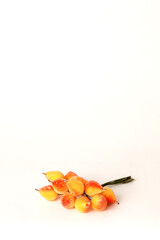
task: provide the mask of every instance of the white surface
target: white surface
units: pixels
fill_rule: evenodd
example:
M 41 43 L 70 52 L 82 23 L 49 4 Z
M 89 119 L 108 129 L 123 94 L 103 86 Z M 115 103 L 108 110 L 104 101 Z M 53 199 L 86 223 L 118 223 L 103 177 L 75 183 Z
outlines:
M 89 238 L 130 239 L 145 237 L 160 239 L 160 198 L 159 185 L 160 153 L 159 149 L 160 143 L 160 73 L 159 69 L 160 63 L 160 5 L 159 0 L 107 1 L 10 1 L 5 0 L 0 3 L 0 124 L 0 178 L 1 186 L 0 223 L 2 239 L 36 239 L 60 238 L 75 239 Z M 62 208 L 59 201 L 51 202 L 46 201 L 33 189 L 49 184 L 41 173 L 48 170 L 60 170 L 65 173 L 70 170 L 74 171 L 88 179 L 94 179 L 102 183 L 109 180 L 130 175 L 135 178 L 135 182 L 124 185 L 120 185 L 113 188 L 120 203 L 103 212 L 91 212 L 83 215 L 75 210 L 68 211 Z

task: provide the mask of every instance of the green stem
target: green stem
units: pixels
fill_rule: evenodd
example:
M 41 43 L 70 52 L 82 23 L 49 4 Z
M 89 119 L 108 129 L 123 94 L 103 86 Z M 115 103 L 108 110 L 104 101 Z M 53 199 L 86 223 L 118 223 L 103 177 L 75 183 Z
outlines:
M 131 176 L 127 176 L 129 177 L 126 177 L 114 180 L 104 183 L 101 185 L 103 187 L 109 185 L 122 184 L 132 182 L 134 180 Z

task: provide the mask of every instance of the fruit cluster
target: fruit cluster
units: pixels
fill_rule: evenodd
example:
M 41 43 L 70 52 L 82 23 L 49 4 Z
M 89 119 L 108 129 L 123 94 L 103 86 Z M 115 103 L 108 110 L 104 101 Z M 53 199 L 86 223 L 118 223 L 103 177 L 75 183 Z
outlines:
M 61 202 L 62 206 L 68 209 L 76 208 L 79 212 L 85 213 L 89 211 L 91 208 L 97 211 L 102 211 L 106 209 L 108 204 L 111 204 L 117 202 L 116 197 L 112 189 L 108 187 L 106 187 L 107 183 L 101 185 L 97 182 L 93 180 L 89 181 L 79 176 L 73 172 L 69 171 L 66 175 L 64 175 L 59 171 L 49 171 L 45 173 L 43 173 L 50 183 L 50 185 L 45 186 L 39 189 L 34 189 L 36 190 L 46 199 L 51 201 L 55 200 L 58 196 L 58 195 L 62 195 Z

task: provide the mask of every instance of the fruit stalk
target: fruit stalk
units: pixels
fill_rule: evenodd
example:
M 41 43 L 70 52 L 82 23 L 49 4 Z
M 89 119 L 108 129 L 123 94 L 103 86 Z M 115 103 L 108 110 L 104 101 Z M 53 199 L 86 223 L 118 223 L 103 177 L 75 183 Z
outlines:
M 103 187 L 109 185 L 122 184 L 132 182 L 134 180 L 131 176 L 127 176 L 129 177 L 126 177 L 114 180 L 110 181 L 107 182 L 102 184 L 101 186 Z

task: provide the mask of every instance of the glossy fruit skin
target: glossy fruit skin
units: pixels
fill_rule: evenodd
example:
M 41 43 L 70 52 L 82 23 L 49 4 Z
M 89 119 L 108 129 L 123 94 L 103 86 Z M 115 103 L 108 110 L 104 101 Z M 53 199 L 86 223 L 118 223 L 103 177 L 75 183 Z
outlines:
M 97 182 L 93 180 L 88 181 L 85 185 L 85 192 L 88 196 L 93 197 L 93 196 L 98 194 L 102 192 L 103 191 L 103 187 Z
M 64 194 L 69 191 L 68 190 L 67 184 L 64 180 L 63 182 L 63 179 L 58 179 L 54 181 L 53 180 L 52 185 L 53 187 L 55 192 L 59 194 Z
M 48 180 L 53 181 L 57 180 L 58 179 L 64 179 L 64 177 L 63 173 L 62 173 L 59 171 L 49 171 L 45 173 L 44 174 Z
M 73 196 L 68 192 L 64 194 L 61 199 L 61 203 L 63 206 L 64 207 L 67 209 L 73 209 L 75 206 L 76 197 Z
M 50 201 L 54 201 L 57 197 L 57 193 L 56 193 L 51 185 L 46 185 L 48 186 L 45 186 L 39 189 L 39 192 L 41 195 L 42 196 L 46 199 Z
M 94 196 L 93 197 L 91 200 L 91 204 L 93 209 L 97 211 L 102 211 L 106 209 L 107 207 L 107 201 L 105 197 L 101 194 L 98 194 Z
M 67 181 L 71 179 L 72 177 L 77 176 L 77 174 L 71 171 L 69 171 L 64 177 Z
M 84 186 L 83 182 L 79 180 L 75 180 L 71 178 L 67 183 L 67 187 L 68 187 L 70 193 L 74 196 L 79 196 L 83 194 L 84 192 Z
M 112 189 L 108 187 L 104 187 L 105 191 L 102 192 L 102 195 L 106 198 L 108 203 L 113 203 L 117 202 L 116 196 L 115 195 Z
M 90 199 L 85 196 L 81 196 L 77 198 L 75 202 L 75 206 L 76 210 L 77 210 L 82 213 L 86 213 L 90 210 L 91 206 L 91 202 Z

